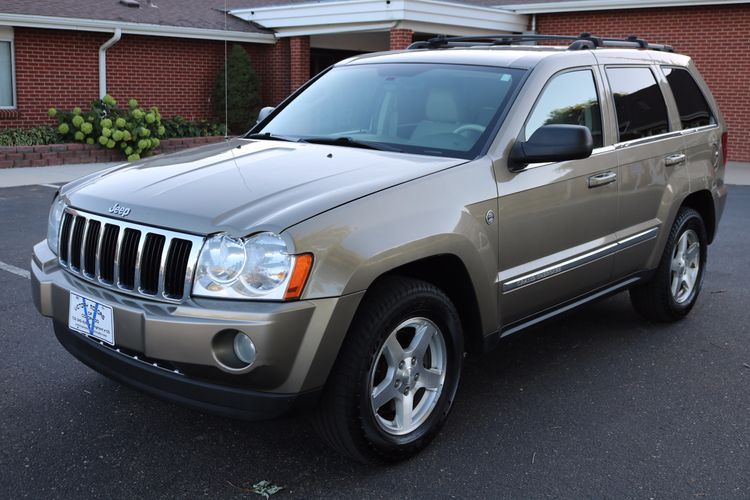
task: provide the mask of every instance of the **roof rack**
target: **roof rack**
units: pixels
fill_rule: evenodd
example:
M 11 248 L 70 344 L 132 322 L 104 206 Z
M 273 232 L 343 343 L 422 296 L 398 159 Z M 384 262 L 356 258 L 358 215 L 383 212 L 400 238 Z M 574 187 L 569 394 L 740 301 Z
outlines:
M 533 41 L 572 41 L 568 46 L 568 50 L 590 50 L 602 47 L 613 47 L 645 49 L 667 52 L 674 52 L 672 46 L 663 44 L 651 44 L 636 36 L 630 36 L 624 39 L 599 37 L 585 32 L 578 36 L 558 35 L 511 35 L 507 34 L 449 37 L 442 35 L 432 38 L 426 41 L 419 41 L 411 44 L 407 49 L 435 49 L 455 47 L 509 45 Z

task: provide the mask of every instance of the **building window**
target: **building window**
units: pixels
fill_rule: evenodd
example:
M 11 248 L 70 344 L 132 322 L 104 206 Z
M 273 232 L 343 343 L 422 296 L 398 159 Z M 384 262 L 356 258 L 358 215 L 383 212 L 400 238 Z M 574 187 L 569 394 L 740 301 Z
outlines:
M 3 32 L 0 32 L 0 108 L 15 108 L 14 75 L 13 40 L 3 36 Z

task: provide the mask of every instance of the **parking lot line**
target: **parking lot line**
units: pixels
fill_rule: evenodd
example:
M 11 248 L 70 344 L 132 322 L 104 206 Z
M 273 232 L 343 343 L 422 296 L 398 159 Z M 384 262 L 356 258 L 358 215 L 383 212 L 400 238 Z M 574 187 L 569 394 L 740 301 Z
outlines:
M 59 189 L 60 187 L 59 185 L 51 184 L 38 184 L 38 186 L 47 187 L 55 189 Z
M 0 261 L 0 269 L 8 272 L 25 278 L 30 280 L 30 272 L 28 271 L 4 262 Z

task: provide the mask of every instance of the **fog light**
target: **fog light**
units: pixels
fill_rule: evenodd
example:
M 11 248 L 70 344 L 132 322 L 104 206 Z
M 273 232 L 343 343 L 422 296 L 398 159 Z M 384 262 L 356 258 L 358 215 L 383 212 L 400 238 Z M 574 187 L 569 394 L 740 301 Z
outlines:
M 250 338 L 243 333 L 239 332 L 234 337 L 233 345 L 235 354 L 240 361 L 249 365 L 255 361 L 256 357 L 256 349 L 254 344 Z

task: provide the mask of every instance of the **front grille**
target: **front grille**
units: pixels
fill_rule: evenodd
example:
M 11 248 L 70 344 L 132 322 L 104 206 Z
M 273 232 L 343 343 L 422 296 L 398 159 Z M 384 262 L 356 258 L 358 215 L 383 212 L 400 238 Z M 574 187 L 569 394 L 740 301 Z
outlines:
M 201 237 L 125 222 L 66 208 L 61 224 L 59 261 L 69 272 L 105 287 L 131 294 L 175 302 L 183 301 L 189 296 L 194 266 L 203 241 Z

